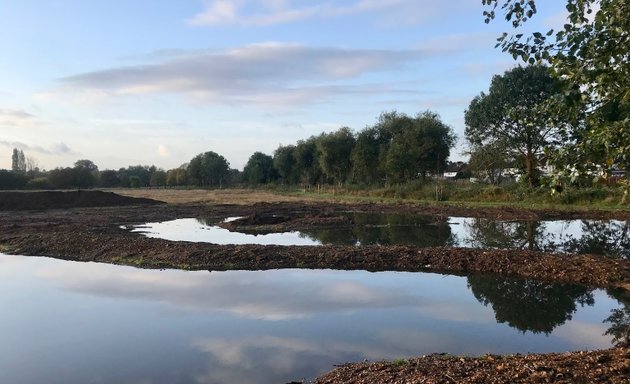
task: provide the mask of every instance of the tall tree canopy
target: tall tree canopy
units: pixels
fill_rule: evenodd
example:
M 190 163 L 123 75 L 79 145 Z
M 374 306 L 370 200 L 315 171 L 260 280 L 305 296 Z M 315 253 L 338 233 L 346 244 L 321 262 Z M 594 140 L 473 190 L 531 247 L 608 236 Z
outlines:
M 450 153 L 450 149 L 454 147 L 456 141 L 456 137 L 451 128 L 442 122 L 439 116 L 432 112 L 427 111 L 417 115 L 414 119 L 404 115 L 400 118 L 410 124 L 403 124 L 404 129 L 393 136 L 387 154 L 386 165 L 389 179 L 393 181 L 405 181 L 413 179 L 420 175 L 424 178 L 428 172 L 437 174 L 444 170 Z
M 545 148 L 550 146 L 562 136 L 564 124 L 556 120 L 548 113 L 536 113 L 532 111 L 540 110 L 550 100 L 561 91 L 560 82 L 551 76 L 548 67 L 537 65 L 523 67 L 516 67 L 504 73 L 493 77 L 488 94 L 482 93 L 473 99 L 465 113 L 466 137 L 473 150 L 479 150 L 479 147 L 488 145 L 503 148 L 510 153 L 510 157 L 521 159 L 529 185 L 534 186 L 538 183 L 537 170 L 538 161 Z
M 14 148 L 12 154 L 12 171 L 21 173 L 25 173 L 27 169 L 26 165 L 26 161 L 24 153 L 21 149 Z
M 190 162 L 187 170 L 190 177 L 194 183 L 200 186 L 222 186 L 226 179 L 229 173 L 229 164 L 224 157 L 212 151 L 209 151 L 195 156 Z
M 289 145 L 285 146 L 280 146 L 274 151 L 273 162 L 274 167 L 284 184 L 294 184 L 297 180 L 297 170 L 298 172 L 295 156 L 295 151 L 296 147 L 293 145 Z
M 568 15 L 567 22 L 560 31 L 534 32 L 530 36 L 522 33 L 504 34 L 499 39 L 497 46 L 526 62 L 546 61 L 550 63 L 556 76 L 566 80 L 565 97 L 565 116 L 570 113 L 579 114 L 579 110 L 586 110 L 586 129 L 576 139 L 575 145 L 560 153 L 560 158 L 577 168 L 588 169 L 585 165 L 596 164 L 610 171 L 614 163 L 622 163 L 626 168 L 630 168 L 630 54 L 630 2 L 626 0 L 566 0 Z M 486 7 L 484 14 L 487 23 L 495 18 L 498 10 L 504 14 L 506 20 L 512 23 L 513 27 L 518 28 L 537 13 L 536 0 L 481 0 Z
M 277 180 L 277 174 L 274 168 L 273 158 L 272 157 L 261 152 L 255 152 L 249 159 L 243 170 L 243 179 L 251 184 L 262 184 L 271 182 Z
M 300 181 L 307 185 L 317 182 L 321 176 L 322 172 L 319 161 L 319 155 L 317 149 L 317 138 L 313 137 L 308 138 L 310 139 L 298 141 L 293 154 L 295 160 L 296 172 Z
M 351 155 L 355 141 L 354 135 L 350 129 L 345 126 L 336 131 L 328 134 L 323 134 L 318 138 L 316 143 L 319 154 L 319 160 L 321 168 L 324 174 L 331 179 L 340 184 L 346 181 L 350 172 L 352 166 L 351 161 Z

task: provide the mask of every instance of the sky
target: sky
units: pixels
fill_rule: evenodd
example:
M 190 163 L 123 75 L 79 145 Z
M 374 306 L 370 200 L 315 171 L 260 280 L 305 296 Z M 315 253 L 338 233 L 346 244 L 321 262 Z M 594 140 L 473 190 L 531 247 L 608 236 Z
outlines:
M 178 1 L 130 0 L 87 1 L 83 0 L 0 0 L 0 168 L 10 168 L 12 148 L 20 148 L 43 169 L 71 166 L 78 159 L 90 159 L 101 169 L 114 169 L 140 164 L 169 169 L 182 165 L 201 152 L 214 151 L 224 156 L 233 168 L 241 169 L 256 150 L 270 154 L 280 145 L 294 144 L 299 140 L 347 126 L 357 132 L 375 123 L 380 113 L 394 110 L 411 115 L 427 110 L 436 111 L 460 138 L 450 158 L 465 161 L 464 112 L 474 96 L 488 89 L 492 76 L 502 73 L 517 64 L 510 56 L 494 48 L 498 35 L 512 27 L 501 19 L 485 25 L 481 0 L 319 0 L 182 0 Z M 543 1 L 527 29 L 546 31 L 562 25 L 566 15 L 562 1 Z

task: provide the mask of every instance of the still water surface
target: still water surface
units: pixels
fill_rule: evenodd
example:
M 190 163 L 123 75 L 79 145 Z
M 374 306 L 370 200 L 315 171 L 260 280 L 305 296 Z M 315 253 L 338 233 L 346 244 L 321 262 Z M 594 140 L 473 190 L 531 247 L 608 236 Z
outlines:
M 629 310 L 607 292 L 578 286 L 491 277 L 461 277 L 416 273 L 310 270 L 234 271 L 227 272 L 147 270 L 104 264 L 71 262 L 45 258 L 0 255 L 0 383 L 284 383 L 292 380 L 311 379 L 331 369 L 333 365 L 349 361 L 392 359 L 436 352 L 477 355 L 487 353 L 545 352 L 611 347 L 612 336 L 605 333 L 616 324 L 605 321 L 613 310 Z
M 217 226 L 218 220 L 199 219 L 189 218 L 157 223 L 150 223 L 134 227 L 132 231 L 144 233 L 148 236 L 177 241 L 190 241 L 220 244 L 320 245 L 325 244 L 362 245 L 391 244 L 410 245 L 422 247 L 439 246 L 452 246 L 478 248 L 525 249 L 560 252 L 600 254 L 615 258 L 630 259 L 630 226 L 624 221 L 575 220 L 555 221 L 501 221 L 477 218 L 449 217 L 431 217 L 419 215 L 379 214 L 350 214 L 353 226 L 349 228 L 340 228 L 277 233 L 232 232 Z

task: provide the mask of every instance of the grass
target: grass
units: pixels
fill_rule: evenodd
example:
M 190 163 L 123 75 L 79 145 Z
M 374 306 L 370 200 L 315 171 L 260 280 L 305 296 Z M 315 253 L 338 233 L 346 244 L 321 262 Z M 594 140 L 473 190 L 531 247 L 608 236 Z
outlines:
M 614 187 L 586 188 L 572 188 L 552 196 L 546 188 L 530 189 L 518 184 L 502 186 L 453 182 L 440 183 L 440 202 L 436 198 L 436 183 L 421 183 L 420 181 L 387 187 L 346 186 L 342 188 L 329 186 L 318 193 L 315 187 L 308 192 L 296 187 L 273 186 L 256 189 L 237 188 L 217 189 L 110 189 L 110 191 L 127 196 L 149 198 L 175 204 L 191 203 L 206 204 L 231 204 L 246 205 L 263 202 L 275 203 L 282 202 L 312 202 L 316 201 L 333 202 L 433 205 L 441 205 L 465 207 L 510 207 L 534 209 L 592 209 L 607 210 L 630 209 L 630 203 L 622 204 L 623 189 Z

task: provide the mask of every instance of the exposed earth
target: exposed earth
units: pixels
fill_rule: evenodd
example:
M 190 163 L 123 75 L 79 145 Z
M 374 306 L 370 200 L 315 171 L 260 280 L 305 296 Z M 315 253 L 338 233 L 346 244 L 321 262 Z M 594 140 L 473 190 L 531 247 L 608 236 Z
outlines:
M 449 216 L 480 217 L 502 220 L 515 219 L 630 219 L 630 211 L 541 210 L 522 210 L 510 208 L 489 208 L 475 209 L 463 207 L 339 203 L 291 199 L 269 203 L 223 204 L 186 203 L 168 204 L 96 191 L 67 192 L 0 192 L 0 252 L 4 253 L 131 265 L 146 268 L 176 268 L 196 270 L 257 270 L 287 268 L 304 268 L 382 271 L 422 271 L 455 274 L 491 274 L 580 284 L 592 287 L 624 289 L 630 293 L 630 261 L 609 259 L 601 256 L 557 254 L 523 250 L 489 250 L 445 247 L 423 248 L 408 246 L 295 246 L 219 245 L 204 243 L 178 242 L 149 238 L 125 229 L 131 225 L 182 218 L 213 218 L 218 221 L 231 215 L 244 218 L 223 225 L 229 229 L 257 229 L 278 231 L 323 228 L 340 228 L 353 225 L 342 212 L 415 213 L 443 217 Z M 614 348 L 609 350 L 587 353 L 577 352 L 559 355 L 530 355 L 511 357 L 492 356 L 474 359 L 431 356 L 400 363 L 366 363 L 343 366 L 320 378 L 316 383 L 432 383 L 585 382 L 629 383 L 630 351 L 626 348 Z

